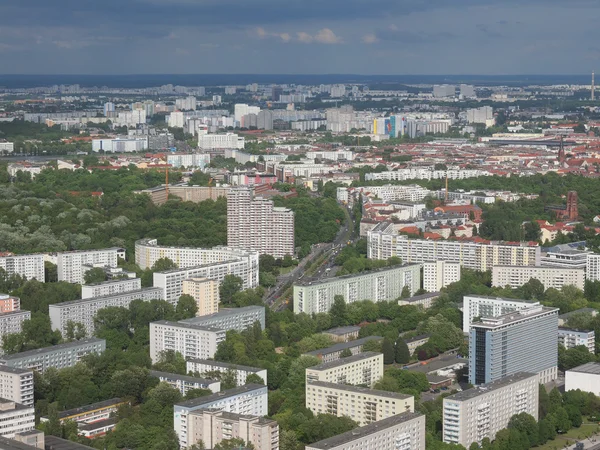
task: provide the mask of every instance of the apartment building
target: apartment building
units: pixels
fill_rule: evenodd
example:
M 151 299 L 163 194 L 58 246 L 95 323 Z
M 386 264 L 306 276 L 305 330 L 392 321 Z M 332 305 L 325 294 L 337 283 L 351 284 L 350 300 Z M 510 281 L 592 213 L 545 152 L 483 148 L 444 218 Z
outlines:
M 118 397 L 79 407 L 61 411 L 58 414 L 60 422 L 64 423 L 68 421 L 73 421 L 79 423 L 90 423 L 108 419 L 117 412 L 120 406 L 128 404 L 128 402 Z M 46 415 L 40 418 L 40 422 L 46 422 L 50 420 Z
M 461 266 L 459 262 L 443 261 L 436 261 L 423 263 L 423 289 L 428 292 L 438 292 L 443 288 L 452 283 L 460 281 L 461 275 Z
M 150 354 L 153 364 L 159 361 L 161 352 L 168 350 L 181 353 L 185 359 L 193 358 L 206 359 L 214 357 L 218 344 L 225 340 L 225 330 L 219 328 L 206 326 L 199 326 L 177 322 L 172 322 L 164 320 L 150 323 Z
M 35 428 L 35 421 L 34 406 L 26 406 L 7 399 L 0 398 L 0 436 L 7 438 L 14 438 L 16 434 L 32 430 Z
M 174 405 L 174 430 L 178 436 L 181 447 L 186 447 L 191 444 L 188 426 L 188 417 L 194 411 L 210 409 L 218 409 L 230 413 L 234 413 L 243 415 L 264 416 L 268 414 L 268 391 L 266 386 L 255 384 L 248 384 L 243 386 L 227 390 L 208 396 L 201 397 L 182 402 Z
M 480 271 L 491 270 L 494 265 L 539 266 L 541 253 L 540 248 L 536 243 L 526 242 L 517 242 L 513 243 L 496 241 L 438 240 L 414 239 L 407 236 L 397 234 L 393 225 L 389 222 L 383 222 L 367 233 L 368 247 L 368 257 L 372 259 L 387 259 L 393 256 L 401 258 L 404 263 L 424 263 L 430 261 L 444 261 L 459 262 L 462 267 Z
M 497 317 L 515 311 L 539 304 L 537 301 L 504 298 L 475 295 L 465 295 L 463 298 L 463 333 L 469 333 L 471 324 L 475 318 L 486 317 Z
M 493 266 L 492 271 L 492 286 L 501 287 L 510 286 L 513 290 L 525 284 L 531 279 L 539 280 L 543 284 L 545 289 L 554 288 L 560 290 L 563 286 L 572 285 L 581 290 L 584 290 L 585 278 L 585 270 L 581 269 L 560 268 L 558 267 L 530 266 L 526 267 L 520 266 Z
M 333 341 L 338 342 L 347 342 L 358 338 L 360 327 L 356 326 L 347 326 L 345 327 L 339 327 L 323 331 L 322 334 L 329 336 Z
M 424 310 L 433 306 L 434 302 L 441 294 L 440 292 L 431 292 L 424 294 L 420 295 L 398 300 L 398 305 L 401 306 L 411 305 L 418 306 L 422 306 Z
M 12 296 L 5 294 L 0 294 L 0 313 L 4 313 L 8 312 L 19 311 L 20 309 L 20 298 Z
M 363 347 L 365 343 L 373 340 L 379 342 L 383 340 L 383 337 L 379 336 L 368 336 L 368 337 L 342 343 L 339 343 L 327 348 L 317 350 L 305 353 L 304 355 L 317 357 L 319 359 L 324 363 L 340 360 L 341 354 L 344 350 L 349 350 L 354 355 L 362 353 Z
M 595 330 L 580 330 L 563 327 L 558 327 L 558 343 L 567 349 L 569 349 L 578 346 L 584 346 L 588 349 L 590 353 L 595 354 Z
M 317 381 L 333 383 L 353 385 L 363 385 L 371 388 L 383 375 L 383 354 L 374 352 L 365 352 L 359 354 L 311 367 L 306 369 L 306 383 Z
M 33 406 L 34 402 L 34 383 L 33 372 L 30 370 L 15 368 L 7 366 L 0 366 L 0 398 L 7 399 L 26 406 Z
M 189 279 L 183 281 L 182 288 L 182 295 L 190 295 L 196 301 L 197 309 L 196 316 L 207 316 L 218 312 L 220 299 L 219 290 L 219 283 L 215 280 L 197 277 Z
M 44 348 L 17 353 L 0 357 L 0 365 L 4 365 L 15 368 L 35 370 L 42 373 L 50 367 L 60 369 L 73 366 L 78 362 L 86 355 L 91 353 L 102 354 L 106 349 L 106 343 L 105 339 L 90 338 L 82 340 L 66 343 Z
M 41 282 L 45 282 L 44 254 L 15 255 L 9 252 L 0 252 L 0 268 L 4 269 L 8 275 L 19 275 L 28 279 L 35 279 Z
M 492 382 L 519 372 L 535 373 L 539 374 L 540 383 L 547 383 L 556 379 L 558 375 L 558 355 L 557 346 L 558 324 L 558 308 L 553 308 L 537 305 L 515 311 L 496 317 L 483 317 L 478 321 L 472 323 L 469 334 L 469 382 L 474 385 L 479 385 Z
M 184 184 L 182 185 L 173 185 L 169 186 L 169 195 L 173 195 L 178 197 L 187 202 L 199 203 L 206 200 L 216 200 L 220 197 L 226 197 L 229 187 L 218 187 L 190 186 Z M 155 187 L 133 192 L 137 194 L 145 194 L 149 195 L 153 203 L 157 205 L 161 205 L 167 202 L 167 193 L 165 185 Z M 194 156 L 206 156 L 199 154 L 194 154 Z M 169 154 L 168 158 L 173 157 Z
M 409 288 L 411 295 L 420 289 L 421 283 L 420 265 L 415 264 L 383 268 L 362 273 L 342 276 L 313 281 L 306 281 L 294 285 L 293 292 L 294 312 L 311 314 L 315 313 L 328 312 L 333 304 L 335 295 L 342 295 L 346 303 L 366 300 L 370 300 L 374 302 L 395 300 L 400 297 L 405 286 Z
M 237 387 L 246 384 L 247 375 L 254 374 L 262 378 L 266 386 L 267 384 L 267 370 L 260 368 L 239 365 L 211 360 L 192 358 L 186 361 L 186 371 L 189 373 L 200 374 L 200 376 L 208 376 L 211 372 L 232 373 L 235 375 Z
M 56 253 L 58 280 L 73 283 L 83 284 L 85 272 L 82 267 L 83 265 L 116 267 L 118 262 L 118 257 L 125 259 L 125 248 L 110 248 L 94 250 L 87 250 L 64 252 Z
M 337 200 L 346 203 L 351 206 L 359 199 L 361 195 L 371 197 L 376 197 L 386 202 L 395 201 L 401 201 L 422 202 L 432 192 L 418 185 L 387 185 L 379 186 L 357 187 L 338 187 L 337 192 Z
M 540 381 L 538 375 L 533 373 L 520 372 L 504 378 L 448 396 L 443 401 L 443 441 L 452 444 L 459 444 L 468 449 L 473 442 L 480 444 L 485 437 L 493 441 L 497 432 L 507 427 L 512 416 L 521 413 L 526 413 L 538 420 L 539 385 Z
M 17 433 L 15 433 L 14 439 L 11 439 L 0 437 L 0 445 L 7 450 L 26 450 L 45 449 L 45 437 L 44 432 L 35 429 L 33 430 Z
M 180 323 L 190 324 L 196 326 L 207 326 L 214 327 L 226 330 L 235 330 L 240 332 L 252 327 L 255 322 L 259 322 L 262 330 L 265 326 L 265 306 L 248 306 L 248 307 L 224 309 L 216 313 L 210 315 L 181 320 Z
M 429 341 L 430 335 L 428 334 L 422 334 L 409 339 L 406 339 L 405 342 L 406 343 L 408 348 L 411 355 L 412 356 L 415 352 L 417 348 L 423 345 Z
M 216 409 L 203 409 L 190 412 L 187 417 L 187 437 L 188 445 L 192 445 L 202 441 L 207 448 L 213 448 L 223 440 L 236 438 L 241 439 L 250 444 L 257 450 L 279 450 L 279 427 L 276 421 L 257 416 L 237 414 Z
M 132 291 L 138 291 L 142 289 L 140 278 L 122 278 L 98 283 L 82 285 L 82 291 L 81 298 L 83 299 L 113 295 L 120 294 Z
M 591 255 L 589 251 L 576 250 L 566 244 L 567 245 L 558 245 L 542 254 L 540 266 L 555 267 L 573 269 L 573 268 L 586 269 L 588 261 L 593 263 L 593 260 L 588 260 L 588 255 Z
M 294 227 L 294 212 L 286 208 L 274 207 L 273 201 L 259 196 L 255 196 L 253 187 L 234 187 L 227 194 L 227 241 L 229 246 L 257 251 L 261 254 L 269 254 L 276 258 L 282 258 L 287 255 L 293 256 L 295 252 Z
M 310 410 L 315 414 L 332 414 L 338 417 L 346 416 L 363 426 L 405 412 L 414 412 L 414 396 L 360 387 L 317 381 L 306 383 L 306 408 Z
M 30 311 L 20 310 L 15 311 L 0 313 L 0 339 L 5 335 L 17 333 L 21 332 L 23 321 L 31 319 L 31 315 Z M 0 355 L 3 351 L 0 346 Z
M 586 273 L 586 278 L 591 281 L 596 281 L 600 280 L 600 254 L 592 253 L 586 253 L 586 267 L 585 265 Z
M 183 396 L 185 396 L 189 390 L 196 389 L 206 389 L 214 393 L 220 392 L 220 381 L 211 380 L 190 376 L 164 372 L 154 370 L 150 370 L 149 375 L 159 379 L 161 382 L 165 382 L 180 391 Z
M 425 415 L 409 412 L 405 412 L 350 431 L 306 446 L 304 450 L 422 450 L 426 450 L 425 425 Z
M 588 392 L 600 397 L 600 363 L 596 362 L 589 362 L 566 371 L 565 374 L 565 390 L 568 391 L 581 389 L 584 392 Z
M 49 315 L 51 322 L 52 329 L 60 331 L 63 336 L 65 335 L 69 322 L 77 323 L 81 323 L 85 328 L 87 336 L 92 336 L 95 330 L 94 319 L 99 310 L 109 307 L 119 307 L 128 308 L 131 302 L 138 299 L 143 301 L 158 300 L 162 299 L 163 289 L 154 287 L 116 294 L 70 301 L 49 305 Z

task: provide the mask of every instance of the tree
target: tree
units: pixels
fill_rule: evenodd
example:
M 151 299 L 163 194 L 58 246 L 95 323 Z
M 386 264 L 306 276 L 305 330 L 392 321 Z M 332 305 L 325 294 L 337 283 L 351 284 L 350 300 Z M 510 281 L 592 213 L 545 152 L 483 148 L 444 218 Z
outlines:
M 151 269 L 154 272 L 159 272 L 171 270 L 177 268 L 177 265 L 170 259 L 165 257 L 157 260 L 153 265 Z
M 534 447 L 539 444 L 539 427 L 534 417 L 526 413 L 521 413 L 511 417 L 508 426 L 509 429 L 514 429 L 526 435 L 528 439 L 529 443 L 529 448 Z
M 335 295 L 333 304 L 330 309 L 329 313 L 332 319 L 330 324 L 334 327 L 344 326 L 348 324 L 348 319 L 347 306 L 343 296 L 339 295 Z
M 195 389 L 191 389 L 186 392 L 185 396 L 185 400 L 189 400 L 206 396 L 212 395 L 213 392 L 208 389 L 196 388 Z
M 158 362 L 153 366 L 156 370 L 184 375 L 186 374 L 186 361 L 182 355 L 178 352 L 171 350 L 162 350 L 159 354 Z
M 237 450 L 241 448 L 250 449 L 248 450 L 253 450 L 256 448 L 250 443 L 246 443 L 243 439 L 239 438 L 233 438 L 231 439 L 227 439 L 223 440 L 214 446 L 214 450 Z
M 534 299 L 538 300 L 542 299 L 545 291 L 544 286 L 538 279 L 532 278 L 524 284 L 521 288 L 523 294 L 526 299 Z
M 401 293 L 401 299 L 403 299 L 410 298 L 411 294 L 410 287 L 407 285 L 405 285 L 402 290 Z
M 393 345 L 391 340 L 387 338 L 384 338 L 382 346 L 382 350 L 383 354 L 384 364 L 388 365 L 389 364 L 393 364 L 395 359 L 394 345 Z
M 148 400 L 153 400 L 157 402 L 160 406 L 164 408 L 169 407 L 182 400 L 182 396 L 180 390 L 173 387 L 169 384 L 165 382 L 160 382 L 159 384 L 148 392 Z
M 344 358 L 352 356 L 352 353 L 350 349 L 346 348 L 340 354 L 340 358 Z
M 263 385 L 265 384 L 263 378 L 258 375 L 254 373 L 250 373 L 252 374 L 247 375 L 246 379 L 245 384 L 251 384 L 251 383 Z
M 527 241 L 539 241 L 541 234 L 541 228 L 538 222 L 533 221 L 525 223 L 524 227 L 524 239 Z
M 68 341 L 80 340 L 86 337 L 87 333 L 85 327 L 82 323 L 69 320 L 66 325 L 65 335 L 64 338 Z
M 220 297 L 221 303 L 228 305 L 233 303 L 233 299 L 234 295 L 241 291 L 243 287 L 243 281 L 240 277 L 233 275 L 226 275 L 223 279 L 220 285 Z
M 401 337 L 396 341 L 395 352 L 395 359 L 396 363 L 401 364 L 407 364 L 410 360 L 410 351 L 405 341 Z
M 58 403 L 55 402 L 48 405 L 48 415 L 47 413 L 48 421 L 46 422 L 41 422 L 40 427 L 44 433 L 53 436 L 62 437 L 62 430 L 59 413 L 58 412 Z
M 84 280 L 85 284 L 90 284 L 102 282 L 106 281 L 106 274 L 103 268 L 93 268 L 85 272 L 84 276 Z
M 364 343 L 363 348 L 363 352 L 369 352 L 367 351 L 381 353 L 382 351 L 382 345 L 381 341 L 380 341 L 373 339 Z
M 193 296 L 182 294 L 179 299 L 176 308 L 176 312 L 178 320 L 191 318 L 196 316 L 198 309 L 197 303 Z

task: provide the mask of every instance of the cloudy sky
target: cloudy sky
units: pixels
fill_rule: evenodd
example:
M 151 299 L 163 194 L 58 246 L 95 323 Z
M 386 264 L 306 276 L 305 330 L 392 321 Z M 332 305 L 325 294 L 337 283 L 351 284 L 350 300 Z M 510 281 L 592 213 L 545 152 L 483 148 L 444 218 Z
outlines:
M 0 73 L 66 74 L 215 73 L 253 73 L 304 74 L 337 73 L 378 74 L 577 74 L 600 70 L 600 1 L 594 0 L 323 0 L 0 0 Z

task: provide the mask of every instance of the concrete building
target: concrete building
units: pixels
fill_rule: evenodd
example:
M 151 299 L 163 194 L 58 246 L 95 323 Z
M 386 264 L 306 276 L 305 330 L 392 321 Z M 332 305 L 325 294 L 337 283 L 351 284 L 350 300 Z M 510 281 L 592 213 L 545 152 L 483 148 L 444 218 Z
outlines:
M 158 300 L 163 299 L 163 291 L 161 288 L 153 287 L 123 293 L 75 300 L 49 305 L 49 315 L 51 322 L 52 329 L 60 331 L 63 336 L 65 336 L 70 322 L 83 324 L 87 336 L 92 336 L 95 330 L 94 319 L 99 310 L 108 307 L 119 307 L 128 308 L 131 302 L 138 299 L 143 301 Z
M 443 399 L 443 442 L 462 445 L 467 449 L 473 442 L 480 444 L 485 437 L 493 441 L 497 432 L 507 427 L 512 416 L 521 413 L 526 413 L 538 420 L 539 382 L 538 374 L 521 372 L 500 379 L 488 384 L 473 388 L 451 395 Z
M 216 200 L 220 197 L 225 197 L 230 187 L 206 187 L 198 186 L 176 185 L 174 186 L 169 186 L 169 195 L 173 195 L 179 197 L 184 201 L 188 201 L 194 203 L 198 203 L 207 200 Z M 145 194 L 149 195 L 153 203 L 159 205 L 166 203 L 167 199 L 167 193 L 165 184 L 152 188 L 135 191 L 133 192 L 137 194 Z
M 201 278 L 197 277 L 184 280 L 182 286 L 182 295 L 190 295 L 196 301 L 197 309 L 196 316 L 204 316 L 213 314 L 218 312 L 220 299 L 219 292 L 219 284 L 216 280 L 212 280 L 207 278 Z
M 193 389 L 204 389 L 209 390 L 213 393 L 220 392 L 220 381 L 206 379 L 190 376 L 164 372 L 154 370 L 150 370 L 149 374 L 163 382 L 167 383 L 181 392 L 182 396 L 186 396 L 187 392 Z
M 45 436 L 43 431 L 33 430 L 17 433 L 16 433 L 13 439 L 11 439 L 0 437 L 0 446 L 5 450 L 26 450 L 45 449 Z
M 116 248 L 110 248 L 94 250 L 85 250 L 65 252 L 61 252 L 56 255 L 58 278 L 59 281 L 66 281 L 70 283 L 76 283 L 83 284 L 85 272 L 81 269 L 83 265 L 102 266 L 117 267 L 119 257 L 125 258 L 125 249 Z
M 600 280 L 600 254 L 592 253 L 586 253 L 586 278 L 591 281 L 596 281 Z
M 411 356 L 415 354 L 416 349 L 422 345 L 423 345 L 429 341 L 430 334 L 422 334 L 409 339 L 405 339 L 405 343 L 406 343 L 408 348 L 411 355 Z
M 0 364 L 14 368 L 25 369 L 31 369 L 42 373 L 50 367 L 60 369 L 73 366 L 81 360 L 86 355 L 91 353 L 102 354 L 106 349 L 106 343 L 105 339 L 89 338 L 83 340 L 60 344 L 54 346 L 7 355 L 0 357 Z
M 456 86 L 452 85 L 448 85 L 444 84 L 445 85 L 434 85 L 433 88 L 433 97 L 438 98 L 454 97 L 456 93 Z
M 32 430 L 35 428 L 35 421 L 34 406 L 26 406 L 10 400 L 0 398 L 0 436 L 8 438 L 14 438 L 16 434 Z
M 83 299 L 106 296 L 125 293 L 125 292 L 141 290 L 141 279 L 137 278 L 121 278 L 113 280 L 97 283 L 83 285 L 81 297 Z
M 177 168 L 199 169 L 202 170 L 206 168 L 210 163 L 210 153 L 192 153 L 188 154 L 176 153 L 174 154 L 167 154 L 167 164 L 170 164 L 172 167 Z
M 326 330 L 321 333 L 330 337 L 333 341 L 338 342 L 347 342 L 358 338 L 360 327 L 356 326 L 347 326 L 345 327 L 340 327 Z
M 0 142 L 0 154 L 5 153 L 13 153 L 14 151 L 14 143 L 10 142 Z
M 411 305 L 415 305 L 422 306 L 424 310 L 433 306 L 434 302 L 441 294 L 440 292 L 430 292 L 430 293 L 419 295 L 404 299 L 398 299 L 398 305 L 402 306 Z
M 92 152 L 98 152 L 125 153 L 140 152 L 148 149 L 148 139 L 145 137 L 116 137 L 118 138 L 100 139 L 96 139 L 92 140 Z
M 590 353 L 595 354 L 595 330 L 580 330 L 562 327 L 558 327 L 558 343 L 567 349 L 569 349 L 578 346 L 584 346 L 588 349 Z
M 425 415 L 405 412 L 321 441 L 306 446 L 304 450 L 422 450 L 426 450 L 425 427 Z
M 34 383 L 33 372 L 30 370 L 15 368 L 7 366 L 0 366 L 0 398 L 7 399 L 26 406 L 33 406 L 34 402 Z
M 181 320 L 180 323 L 196 326 L 213 327 L 222 329 L 226 331 L 233 330 L 240 332 L 252 327 L 255 322 L 259 322 L 262 330 L 265 328 L 265 306 L 248 306 L 248 307 L 224 309 L 216 313 L 210 315 Z
M 590 362 L 566 371 L 565 374 L 565 390 L 570 391 L 579 389 L 585 392 L 594 393 L 596 396 L 600 396 L 600 363 L 596 362 Z
M 430 261 L 448 261 L 459 262 L 462 267 L 480 271 L 490 270 L 495 265 L 540 266 L 540 247 L 535 243 L 526 242 L 514 243 L 491 241 L 437 240 L 413 239 L 403 235 L 398 235 L 391 222 L 383 222 L 367 233 L 368 247 L 368 257 L 372 259 L 387 259 L 393 256 L 401 258 L 404 263 L 424 263 Z
M 188 425 L 188 418 L 191 413 L 198 410 L 217 409 L 230 413 L 234 413 L 243 415 L 264 416 L 268 414 L 268 403 L 267 399 L 268 393 L 266 386 L 255 384 L 248 384 L 243 386 L 231 389 L 207 396 L 196 398 L 174 405 L 174 429 L 179 438 L 180 446 L 184 448 L 191 444 Z
M 318 381 L 314 381 L 306 384 L 306 408 L 310 410 L 315 414 L 331 414 L 339 417 L 346 416 L 357 422 L 362 426 L 405 412 L 414 412 L 414 396 L 353 386 Z
M 572 285 L 581 290 L 584 290 L 585 278 L 585 271 L 582 269 L 574 269 L 538 266 L 534 267 L 530 266 L 526 267 L 520 266 L 493 266 L 492 271 L 492 286 L 501 287 L 510 286 L 513 290 L 525 284 L 531 279 L 537 279 L 543 284 L 545 289 L 554 288 L 560 290 L 563 286 Z
M 161 352 L 168 350 L 181 353 L 185 359 L 194 358 L 206 359 L 214 357 L 218 344 L 225 340 L 225 330 L 219 328 L 198 326 L 177 322 L 164 321 L 150 322 L 150 354 L 153 364 L 159 361 Z
M 463 298 L 463 333 L 469 333 L 471 324 L 475 318 L 486 317 L 497 317 L 520 309 L 524 309 L 536 305 L 540 303 L 532 300 L 513 299 L 473 295 L 465 295 Z
M 311 367 L 306 369 L 306 382 L 309 383 L 316 381 L 352 385 L 363 385 L 371 387 L 383 376 L 383 354 L 374 352 L 365 352 L 359 354 Z
M 269 110 L 261 110 L 257 115 L 257 128 L 265 130 L 273 130 L 273 112 Z
M 493 108 L 490 106 L 483 106 L 479 108 L 466 109 L 467 118 L 467 122 L 470 124 L 476 123 L 479 124 L 484 124 L 487 126 L 492 126 L 494 123 Z
M 22 331 L 22 325 L 25 320 L 31 320 L 31 315 L 30 311 L 19 310 L 8 312 L 0 313 L 0 339 L 4 336 L 10 334 L 18 333 Z M 2 351 L 0 346 L 0 355 Z
M 61 411 L 58 414 L 60 422 L 64 423 L 68 421 L 73 421 L 79 423 L 91 423 L 107 419 L 115 414 L 120 406 L 128 404 L 128 402 L 120 398 L 116 397 L 110 399 L 97 402 L 79 407 Z M 46 415 L 40 418 L 40 422 L 48 422 L 49 419 Z
M 411 295 L 420 289 L 420 265 L 408 265 L 389 267 L 361 273 L 312 281 L 306 281 L 294 285 L 293 293 L 294 313 L 304 312 L 309 314 L 324 312 L 328 312 L 333 304 L 335 295 L 342 295 L 346 303 L 352 303 L 357 301 L 368 300 L 375 302 L 396 300 L 400 297 L 405 286 L 409 288 Z
M 428 292 L 438 292 L 443 288 L 452 283 L 460 281 L 461 275 L 461 266 L 459 262 L 443 261 L 439 260 L 432 262 L 425 262 L 423 265 L 423 289 Z
M 496 317 L 483 317 L 478 321 L 471 324 L 469 335 L 469 382 L 474 385 L 479 385 L 492 382 L 519 372 L 539 373 L 540 383 L 547 383 L 556 379 L 558 375 L 558 355 L 557 346 L 558 324 L 558 309 L 536 305 L 525 309 L 521 309 Z
M 554 267 L 574 269 L 586 269 L 589 252 L 570 248 L 563 248 L 559 245 L 551 248 L 553 249 L 548 250 L 541 255 L 540 263 L 539 265 L 547 267 Z
M 340 360 L 341 354 L 344 350 L 349 350 L 354 355 L 361 354 L 365 343 L 373 340 L 377 341 L 381 341 L 384 339 L 380 336 L 369 336 L 367 337 L 343 343 L 339 343 L 327 348 L 312 351 L 304 354 L 305 355 L 317 357 L 319 359 L 324 363 L 326 363 Z
M 279 427 L 276 421 L 256 416 L 236 414 L 216 409 L 204 409 L 190 412 L 187 417 L 187 434 L 188 446 L 202 441 L 207 448 L 212 448 L 223 440 L 237 438 L 241 439 L 250 444 L 257 450 L 279 450 Z
M 294 214 L 291 210 L 274 206 L 273 201 L 259 196 L 255 196 L 253 187 L 235 187 L 230 190 L 227 197 L 227 241 L 229 246 L 257 251 L 261 254 L 269 254 L 276 258 L 282 258 L 287 255 L 293 256 L 295 252 L 294 235 Z
M 233 133 L 228 133 L 224 134 L 198 134 L 198 148 L 203 151 L 228 148 L 243 149 L 245 145 L 245 138 Z
M 45 282 L 44 254 L 15 255 L 11 253 L 4 253 L 0 252 L 0 268 L 4 269 L 8 276 L 13 275 L 19 275 L 29 279 L 35 279 L 41 282 Z
M 197 373 L 201 376 L 207 376 L 212 372 L 229 373 L 233 373 L 235 376 L 237 386 L 242 386 L 246 384 L 247 375 L 254 374 L 263 379 L 265 385 L 267 385 L 267 370 L 260 368 L 239 365 L 211 360 L 191 358 L 186 361 L 186 371 L 189 373 Z

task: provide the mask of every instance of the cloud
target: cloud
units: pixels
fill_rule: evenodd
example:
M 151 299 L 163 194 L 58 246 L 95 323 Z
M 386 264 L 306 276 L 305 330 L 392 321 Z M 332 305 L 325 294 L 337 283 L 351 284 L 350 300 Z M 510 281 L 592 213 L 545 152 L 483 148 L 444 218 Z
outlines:
M 340 37 L 336 36 L 332 30 L 328 28 L 323 28 L 314 37 L 315 41 L 320 43 L 327 44 L 340 44 L 344 42 Z
M 291 37 L 289 33 L 276 33 L 268 32 L 262 27 L 258 27 L 254 30 L 256 35 L 257 36 L 261 39 L 273 38 L 277 38 L 286 43 L 291 41 Z
M 298 32 L 297 34 L 296 32 L 297 39 L 299 42 L 306 43 L 312 43 L 314 39 L 311 35 L 305 32 Z
M 379 40 L 375 34 L 371 33 L 367 34 L 362 37 L 362 42 L 366 44 L 374 44 L 378 42 L 379 42 Z

